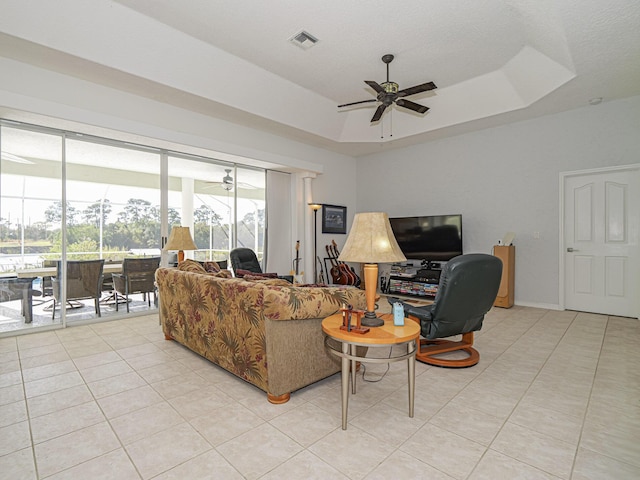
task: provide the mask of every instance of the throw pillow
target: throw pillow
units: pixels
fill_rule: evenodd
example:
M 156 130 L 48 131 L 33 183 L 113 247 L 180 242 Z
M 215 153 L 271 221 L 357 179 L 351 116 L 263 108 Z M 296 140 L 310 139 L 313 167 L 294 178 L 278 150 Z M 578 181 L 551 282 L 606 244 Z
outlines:
M 220 271 L 221 269 L 217 262 L 213 261 L 207 261 L 203 262 L 203 267 L 207 272 L 212 273 L 216 273 Z
M 277 278 L 277 274 L 275 273 L 257 273 L 242 269 L 236 269 L 235 272 L 236 277 L 241 278 L 242 278 L 247 275 L 256 277 L 267 278 Z
M 187 259 L 182 262 L 179 262 L 178 267 L 179 270 L 186 271 L 194 273 L 207 273 L 204 267 L 198 262 L 190 259 Z
M 215 277 L 224 278 L 233 278 L 231 271 L 224 269 L 214 273 L 210 273 L 208 274 Z

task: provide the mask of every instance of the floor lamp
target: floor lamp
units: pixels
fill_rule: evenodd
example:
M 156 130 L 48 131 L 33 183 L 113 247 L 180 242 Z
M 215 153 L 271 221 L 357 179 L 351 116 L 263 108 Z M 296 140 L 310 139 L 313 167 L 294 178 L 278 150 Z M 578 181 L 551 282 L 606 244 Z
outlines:
M 314 213 L 314 226 L 313 230 L 314 240 L 314 248 L 313 255 L 314 253 L 313 264 L 314 266 L 313 271 L 314 277 L 313 282 L 315 285 L 318 281 L 317 274 L 317 260 L 318 262 L 317 255 L 317 214 L 318 210 L 322 207 L 322 204 L 310 203 L 309 202 L 309 206 L 313 209 Z
M 362 325 L 372 327 L 384 325 L 384 321 L 375 314 L 375 303 L 378 280 L 378 263 L 387 263 L 407 261 L 395 238 L 387 214 L 382 212 L 356 213 L 353 224 L 338 260 L 343 261 L 364 263 L 364 272 L 366 307 L 366 312 L 362 320 Z

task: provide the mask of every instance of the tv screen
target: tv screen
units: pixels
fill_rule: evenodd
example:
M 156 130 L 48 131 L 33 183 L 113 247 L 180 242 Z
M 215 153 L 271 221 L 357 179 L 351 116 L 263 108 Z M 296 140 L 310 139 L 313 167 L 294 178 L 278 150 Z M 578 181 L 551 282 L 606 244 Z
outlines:
M 431 261 L 445 261 L 462 254 L 462 219 L 460 214 L 454 215 L 423 216 L 390 218 L 391 226 L 399 246 L 404 254 L 409 259 L 415 259 Z

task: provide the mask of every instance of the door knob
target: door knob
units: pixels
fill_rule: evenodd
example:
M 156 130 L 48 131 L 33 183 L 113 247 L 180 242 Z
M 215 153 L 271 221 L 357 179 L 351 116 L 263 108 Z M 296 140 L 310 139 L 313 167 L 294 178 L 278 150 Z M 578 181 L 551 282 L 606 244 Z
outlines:
M 569 247 L 567 248 L 567 252 L 578 252 L 579 250 Z

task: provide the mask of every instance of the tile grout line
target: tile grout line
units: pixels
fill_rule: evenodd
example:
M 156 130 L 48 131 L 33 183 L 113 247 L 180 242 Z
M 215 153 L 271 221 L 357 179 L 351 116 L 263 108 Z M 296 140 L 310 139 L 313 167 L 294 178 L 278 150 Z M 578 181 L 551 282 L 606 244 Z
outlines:
M 38 464 L 35 453 L 35 446 L 31 421 L 31 416 L 29 412 L 29 404 L 27 398 L 26 388 L 23 370 L 22 365 L 22 359 L 20 355 L 20 346 L 18 341 L 16 338 L 16 353 L 18 357 L 18 363 L 20 370 L 20 376 L 25 407 L 26 412 L 29 431 L 30 446 L 31 451 L 36 479 L 40 479 L 40 476 L 38 468 Z
M 554 348 L 548 355 L 545 361 L 540 367 L 536 375 L 532 378 L 524 392 L 520 396 L 517 402 L 496 433 L 476 464 L 467 477 L 471 476 L 487 453 L 491 448 L 496 439 L 515 411 L 524 397 L 540 374 L 546 364 L 556 350 L 569 329 L 578 315 L 576 314 L 566 328 L 556 343 Z M 539 318 L 516 339 L 511 344 L 507 350 L 512 347 L 549 314 L 550 314 L 550 310 Z M 555 476 L 557 476 L 540 468 L 501 452 L 497 450 L 492 450 L 498 453 L 506 456 L 542 472 Z M 493 363 L 505 353 L 503 352 L 500 356 L 495 359 Z
M 598 361 L 594 370 L 590 388 L 589 390 L 586 408 L 582 416 L 582 421 L 578 438 L 576 445 L 573 461 L 571 466 L 570 479 L 573 475 L 574 471 L 581 443 L 582 443 L 582 437 L 588 413 L 594 386 L 601 357 L 606 335 L 606 332 L 609 327 L 609 317 L 608 315 L 603 332 L 598 353 Z M 579 312 L 576 316 L 576 319 L 579 315 Z
M 588 398 L 587 407 L 585 410 L 585 419 L 583 422 L 579 437 L 578 448 L 580 448 L 582 441 L 582 437 L 587 416 L 591 402 L 591 398 L 598 373 L 598 370 L 606 341 L 607 333 L 610 327 L 611 316 L 607 316 L 606 326 L 602 338 L 602 340 L 598 357 L 598 363 L 594 372 L 594 376 Z M 582 447 L 583 449 L 608 458 L 618 463 L 628 465 L 634 468 L 638 468 L 638 465 L 633 464 L 626 461 L 591 449 L 586 447 Z M 572 467 L 572 473 L 575 466 L 575 462 L 578 454 L 574 459 L 574 463 Z

